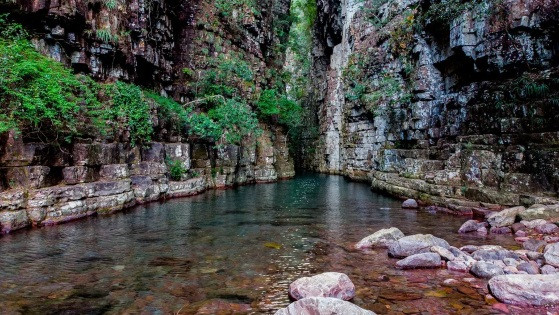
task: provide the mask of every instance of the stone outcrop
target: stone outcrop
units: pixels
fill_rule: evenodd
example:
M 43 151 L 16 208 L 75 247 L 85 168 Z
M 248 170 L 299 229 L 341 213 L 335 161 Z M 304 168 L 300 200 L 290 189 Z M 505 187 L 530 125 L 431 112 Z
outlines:
M 318 171 L 345 175 L 352 178 L 371 181 L 373 189 L 434 205 L 441 211 L 472 215 L 472 209 L 498 210 L 500 205 L 508 206 L 557 203 L 557 184 L 559 179 L 554 171 L 559 165 L 556 118 L 559 111 L 549 100 L 558 98 L 556 85 L 559 75 L 557 62 L 557 32 L 559 5 L 558 1 L 484 1 L 457 11 L 455 15 L 436 19 L 425 17 L 428 13 L 438 16 L 439 12 L 428 12 L 435 2 L 421 1 L 332 1 L 322 0 L 318 8 L 318 14 L 315 43 L 313 68 L 314 102 L 308 107 L 318 114 L 316 121 L 320 134 L 316 144 L 317 150 L 307 155 L 308 164 Z M 545 94 L 530 96 L 530 86 L 545 86 L 549 89 Z
M 0 226 L 3 233 L 8 232 L 32 225 L 37 226 L 56 224 L 98 214 L 112 213 L 137 204 L 168 198 L 191 196 L 212 188 L 223 188 L 241 184 L 274 181 L 281 177 L 293 177 L 292 166 L 288 167 L 284 143 L 263 142 L 259 150 L 230 146 L 213 151 L 210 146 L 185 143 L 161 143 L 155 142 L 141 148 L 131 148 L 122 143 L 104 143 L 98 142 L 74 144 L 72 154 L 63 162 L 41 166 L 46 169 L 41 180 L 37 179 L 34 173 L 18 173 L 19 182 L 12 181 L 8 171 L 9 189 L 0 192 Z M 37 150 L 38 144 L 27 143 L 14 139 L 11 145 L 1 158 L 0 168 L 11 170 L 30 167 L 35 167 L 33 163 L 43 163 L 44 156 Z M 171 179 L 166 161 L 170 159 L 180 161 L 186 172 L 181 179 Z M 22 156 L 13 154 L 18 150 L 26 154 Z M 30 182 L 41 183 L 36 185 L 25 185 Z M 260 152 L 266 152 L 264 157 Z
M 355 286 L 346 274 L 334 272 L 328 272 L 309 277 L 300 278 L 289 285 L 289 294 L 293 299 L 298 300 L 310 297 L 325 297 L 334 298 L 342 300 L 351 300 L 355 295 Z

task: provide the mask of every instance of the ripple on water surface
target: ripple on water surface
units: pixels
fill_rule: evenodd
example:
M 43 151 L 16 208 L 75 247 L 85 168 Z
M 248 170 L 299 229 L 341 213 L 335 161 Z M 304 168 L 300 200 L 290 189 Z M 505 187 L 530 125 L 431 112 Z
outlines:
M 126 212 L 106 217 L 92 218 L 64 225 L 24 231 L 0 238 L 0 309 L 7 311 L 48 314 L 67 311 L 77 313 L 171 313 L 179 311 L 184 314 L 199 312 L 214 313 L 221 309 L 260 313 L 272 312 L 289 304 L 286 287 L 296 278 L 326 271 L 340 271 L 348 274 L 357 286 L 356 304 L 380 312 L 410 313 L 424 311 L 435 313 L 469 312 L 490 313 L 492 308 L 484 298 L 484 283 L 478 280 L 455 287 L 440 286 L 443 280 L 452 277 L 460 279 L 466 275 L 448 274 L 447 270 L 427 271 L 399 271 L 394 268 L 394 260 L 387 257 L 385 251 L 362 253 L 351 249 L 355 242 L 379 229 L 394 226 L 406 233 L 430 233 L 446 239 L 453 245 L 490 243 L 496 240 L 461 238 L 456 232 L 464 218 L 401 209 L 399 201 L 373 193 L 366 184 L 349 182 L 338 176 L 306 175 L 289 181 L 213 191 L 194 197 L 138 207 Z M 498 241 L 510 244 L 510 239 L 505 237 Z

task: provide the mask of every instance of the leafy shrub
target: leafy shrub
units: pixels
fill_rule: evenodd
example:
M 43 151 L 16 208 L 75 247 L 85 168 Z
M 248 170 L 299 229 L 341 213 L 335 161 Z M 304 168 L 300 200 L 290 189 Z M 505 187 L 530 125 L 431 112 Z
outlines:
M 73 136 L 79 133 L 79 116 L 88 110 L 94 110 L 98 105 L 96 85 L 92 83 L 90 79 L 82 76 L 76 76 L 61 64 L 37 52 L 26 38 L 26 35 L 20 25 L 8 23 L 4 14 L 0 19 L 0 74 L 0 102 L 2 106 L 0 110 L 0 132 L 12 129 L 26 132 L 26 136 L 35 137 L 44 141 L 64 139 L 68 141 Z
M 277 118 L 278 122 L 285 125 L 290 128 L 298 127 L 302 121 L 303 110 L 301 106 L 284 95 L 280 95 L 278 91 L 274 89 L 269 89 L 262 92 L 259 99 L 256 103 L 256 107 L 257 107 L 262 116 Z
M 178 160 L 179 159 L 175 160 L 167 159 L 166 162 L 167 165 L 169 170 L 169 175 L 172 180 L 178 181 L 182 179 L 183 175 L 185 175 L 188 171 L 184 166 L 182 161 Z
M 106 118 L 110 121 L 114 119 L 117 123 L 117 130 L 126 129 L 130 130 L 130 140 L 132 145 L 151 141 L 153 130 L 150 107 L 146 100 L 142 90 L 137 86 L 118 81 L 115 84 L 107 87 L 109 94 L 111 97 L 112 105 L 107 112 Z

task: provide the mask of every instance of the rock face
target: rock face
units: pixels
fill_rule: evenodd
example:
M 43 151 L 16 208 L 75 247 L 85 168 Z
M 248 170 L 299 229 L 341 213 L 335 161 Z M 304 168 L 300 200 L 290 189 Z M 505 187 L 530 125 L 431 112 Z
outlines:
M 316 297 L 309 297 L 297 301 L 291 304 L 286 308 L 278 310 L 274 315 L 295 315 L 310 314 L 331 315 L 344 314 L 367 315 L 375 315 L 375 313 L 371 311 L 365 310 L 349 302 L 334 298 Z
M 430 248 L 433 246 L 439 246 L 443 248 L 447 249 L 451 246 L 445 240 L 435 237 L 429 234 L 415 234 L 417 235 L 412 235 L 401 238 L 389 246 L 388 251 L 389 255 L 398 258 L 404 258 L 411 255 L 422 253 L 430 252 Z
M 308 109 L 319 116 L 313 121 L 320 132 L 311 152 L 305 152 L 308 165 L 321 172 L 338 173 L 365 180 L 370 178 L 373 189 L 439 206 L 449 212 L 471 215 L 472 208 L 492 208 L 494 204 L 510 206 L 539 203 L 557 204 L 556 188 L 559 178 L 552 173 L 559 163 L 559 157 L 555 152 L 557 127 L 553 117 L 557 117 L 559 108 L 530 101 L 537 99 L 515 94 L 514 90 L 538 81 L 554 87 L 549 78 L 557 78 L 557 41 L 555 25 L 559 22 L 557 1 L 529 1 L 481 2 L 448 19 L 430 19 L 439 13 L 427 2 L 393 0 L 381 5 L 374 1 L 335 1 L 321 0 L 317 17 L 315 45 L 313 52 L 313 96 Z M 420 28 L 406 27 L 405 22 L 411 11 Z M 531 102 L 536 115 L 528 114 L 524 109 Z M 393 37 L 400 29 L 409 36 Z M 509 107 L 500 106 L 505 98 Z M 378 19 L 379 23 L 370 23 L 371 19 Z
M 272 158 L 261 158 L 261 154 L 255 148 L 250 150 L 232 146 L 224 147 L 231 154 L 214 156 L 208 155 L 209 147 L 197 144 L 190 147 L 188 143 L 152 143 L 139 152 L 137 148 L 129 148 L 123 143 L 78 143 L 74 145 L 72 159 L 59 166 L 61 177 L 50 173 L 45 174 L 44 185 L 26 186 L 15 183 L 13 188 L 0 192 L 0 228 L 3 234 L 32 225 L 50 225 L 74 220 L 96 214 L 112 213 L 137 204 L 165 198 L 182 197 L 201 193 L 207 189 L 274 180 L 282 173 L 286 176 L 293 176 L 284 172 L 283 166 L 274 162 L 283 159 L 273 145 L 285 145 L 285 143 L 275 144 L 271 141 L 263 141 L 261 146 L 272 152 Z M 187 171 L 179 181 L 170 180 L 166 159 L 179 159 Z M 12 143 L 12 147 L 21 147 L 25 151 L 32 151 L 36 144 L 23 143 L 21 138 Z M 3 161 L 0 167 L 18 168 L 13 160 L 0 152 Z M 211 160 L 223 166 L 220 174 L 212 173 Z M 36 156 L 25 163 L 39 163 L 46 157 Z M 266 173 L 258 173 L 259 169 L 268 169 Z M 7 150 L 9 155 L 14 151 Z
M 559 274 L 553 274 L 551 275 L 503 275 L 497 276 L 489 280 L 489 288 L 494 296 L 499 300 L 506 303 L 525 306 L 537 306 L 559 304 Z
M 441 266 L 441 258 L 439 254 L 433 253 L 421 253 L 419 254 L 411 255 L 397 262 L 396 266 L 403 269 L 430 268 L 437 268 Z
M 289 289 L 289 294 L 293 299 L 298 300 L 309 297 L 329 297 L 344 300 L 351 300 L 355 295 L 355 287 L 347 275 L 341 273 L 331 272 L 327 272 L 311 277 L 304 277 L 297 280 L 290 284 Z
M 391 243 L 405 236 L 399 229 L 393 227 L 386 229 L 382 229 L 364 238 L 355 245 L 355 249 L 363 249 L 375 247 L 388 247 Z

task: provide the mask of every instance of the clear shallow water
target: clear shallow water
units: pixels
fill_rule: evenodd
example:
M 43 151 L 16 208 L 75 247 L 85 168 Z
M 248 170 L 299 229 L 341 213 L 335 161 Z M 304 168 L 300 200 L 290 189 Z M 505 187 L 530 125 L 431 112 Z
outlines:
M 394 268 L 395 260 L 387 257 L 385 250 L 365 253 L 351 250 L 354 243 L 379 229 L 394 226 L 400 228 L 405 234 L 430 233 L 446 239 L 453 245 L 496 243 L 513 245 L 512 238 L 507 236 L 496 239 L 464 238 L 455 233 L 466 218 L 401 209 L 400 201 L 373 193 L 366 184 L 350 182 L 338 176 L 305 175 L 289 181 L 213 191 L 197 196 L 138 207 L 126 212 L 104 217 L 97 217 L 64 225 L 23 231 L 0 238 L 0 312 L 89 314 L 116 313 L 189 314 L 251 309 L 251 313 L 269 313 L 289 304 L 287 289 L 289 283 L 299 277 L 326 271 L 346 272 L 357 286 L 357 294 L 354 303 L 377 312 L 399 314 L 426 311 L 432 314 L 456 313 L 490 313 L 495 311 L 484 299 L 486 291 L 484 281 L 462 282 L 468 275 L 452 273 L 442 269 L 434 270 L 401 271 Z M 456 287 L 445 287 L 440 284 L 447 278 L 459 279 L 461 284 Z

